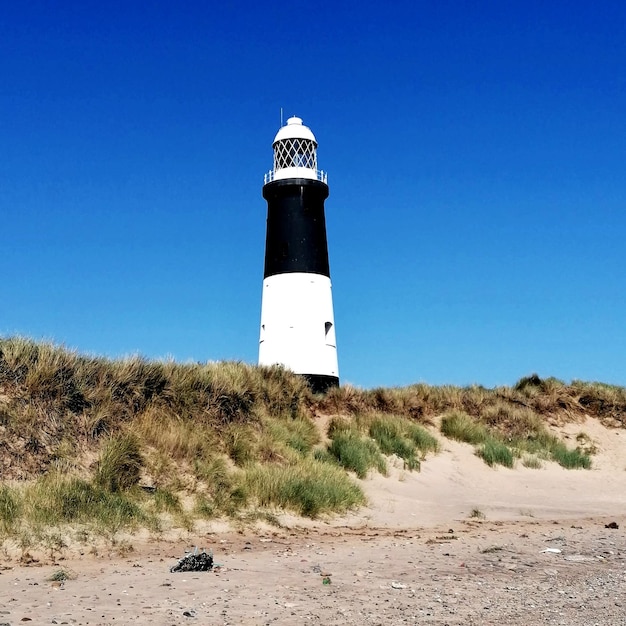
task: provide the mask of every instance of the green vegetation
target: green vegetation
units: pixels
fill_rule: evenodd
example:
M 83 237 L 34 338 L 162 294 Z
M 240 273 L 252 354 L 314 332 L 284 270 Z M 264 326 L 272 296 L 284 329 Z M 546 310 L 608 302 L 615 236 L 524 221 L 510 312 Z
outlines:
M 3 486 L 1 495 L 4 506 L 0 510 L 0 539 L 7 537 L 16 538 L 23 549 L 38 544 L 49 548 L 52 553 L 65 547 L 60 529 L 66 526 L 83 527 L 100 536 L 114 537 L 121 529 L 132 530 L 141 526 L 153 528 L 157 520 L 147 514 L 130 494 L 114 493 L 77 477 L 67 477 L 52 473 L 20 487 Z M 85 530 L 84 536 L 89 537 L 89 532 Z
M 365 503 L 365 498 L 359 487 L 354 483 L 337 467 L 312 459 L 293 466 L 282 466 L 276 465 L 256 466 L 245 472 L 244 485 L 250 496 L 259 506 L 272 506 L 290 509 L 299 514 L 310 517 L 316 517 L 323 513 L 337 512 L 341 513 Z
M 378 411 L 383 413 L 399 415 L 424 424 L 431 424 L 436 416 L 452 411 L 461 411 L 480 418 L 490 407 L 504 406 L 510 409 L 525 409 L 543 422 L 550 421 L 558 425 L 588 416 L 597 418 L 607 427 L 626 427 L 626 388 L 594 382 L 573 381 L 567 384 L 554 378 L 541 379 L 534 374 L 522 379 L 512 387 L 498 387 L 490 389 L 477 385 L 465 387 L 443 386 L 435 387 L 424 384 L 417 384 L 399 388 L 360 390 L 348 385 L 331 390 L 319 402 L 319 407 L 328 413 L 345 415 Z
M 440 449 L 437 439 L 421 426 L 404 417 L 373 412 L 375 413 L 358 413 L 353 420 L 334 419 L 329 423 L 328 436 L 332 439 L 327 451 L 344 468 L 355 472 L 359 478 L 364 478 L 370 469 L 375 469 L 383 474 L 387 474 L 387 466 L 383 455 L 395 455 L 403 460 L 405 469 L 412 471 L 420 469 L 420 460 L 429 452 L 436 452 Z
M 17 493 L 5 485 L 0 485 L 0 536 L 11 534 L 15 527 L 20 517 L 22 508 L 20 499 Z
M 387 474 L 387 468 L 385 460 L 376 444 L 370 439 L 363 437 L 357 432 L 348 432 L 337 432 L 328 448 L 331 455 L 347 470 L 354 471 L 359 478 L 365 478 L 369 469 L 375 469 L 383 474 Z
M 463 412 L 458 411 L 454 411 L 442 417 L 441 426 L 441 431 L 446 437 L 475 445 L 484 443 L 488 441 L 490 437 L 487 428 Z
M 415 385 L 400 388 L 360 390 L 348 385 L 314 396 L 303 379 L 279 367 L 258 367 L 235 362 L 182 364 L 171 361 L 151 361 L 135 356 L 117 360 L 85 356 L 52 344 L 17 337 L 0 339 L 0 467 L 4 468 L 0 488 L 0 543 L 8 537 L 23 549 L 35 544 L 47 546 L 52 553 L 62 549 L 68 529 L 79 537 L 106 536 L 143 527 L 158 532 L 170 527 L 192 528 L 195 519 L 229 516 L 232 520 L 275 520 L 280 508 L 311 516 L 344 511 L 364 503 L 363 492 L 345 470 L 364 478 L 370 470 L 386 473 L 388 464 L 401 461 L 405 469 L 418 471 L 427 454 L 438 452 L 439 442 L 431 433 L 440 418 L 442 435 L 471 443 L 487 463 L 511 466 L 516 457 L 527 467 L 540 467 L 543 461 L 555 461 L 568 468 L 589 468 L 595 445 L 583 432 L 577 436 L 577 449 L 570 449 L 548 428 L 593 415 L 609 428 L 626 426 L 626 390 L 622 387 L 577 381 L 569 384 L 532 375 L 512 386 L 494 388 Z M 316 416 L 332 416 L 327 433 L 320 432 Z
M 537 414 L 527 408 L 506 404 L 500 400 L 486 408 L 479 417 L 473 418 L 462 411 L 453 411 L 444 415 L 441 421 L 441 431 L 445 436 L 477 446 L 475 451 L 489 466 L 502 465 L 509 468 L 513 467 L 515 458 L 524 455 L 522 463 L 525 467 L 537 469 L 542 466 L 541 459 L 552 460 L 567 469 L 590 469 L 591 463 L 589 442 L 587 436 L 580 436 L 576 439 L 586 445 L 573 449 L 568 449 L 563 442 L 549 432 L 545 424 Z
M 52 582 L 56 581 L 58 582 L 62 582 L 75 579 L 77 577 L 75 572 L 68 568 L 60 568 L 48 576 L 46 580 Z
M 394 416 L 375 416 L 369 425 L 369 434 L 376 442 L 384 454 L 395 454 L 404 460 L 406 469 L 413 470 L 419 470 L 420 466 L 419 454 L 425 454 L 431 451 L 436 453 L 439 449 L 438 441 L 423 428 L 405 419 Z
M 498 464 L 512 469 L 514 462 L 514 458 L 511 449 L 503 443 L 494 439 L 489 439 L 482 446 L 477 449 L 477 454 L 490 466 Z
M 567 469 L 589 469 L 591 466 L 591 460 L 588 454 L 578 449 L 569 449 L 561 442 L 555 441 L 550 450 L 552 458 L 560 465 Z
M 103 446 L 94 477 L 95 484 L 106 490 L 114 493 L 127 490 L 138 484 L 143 463 L 138 438 L 133 434 L 123 434 L 107 440 Z

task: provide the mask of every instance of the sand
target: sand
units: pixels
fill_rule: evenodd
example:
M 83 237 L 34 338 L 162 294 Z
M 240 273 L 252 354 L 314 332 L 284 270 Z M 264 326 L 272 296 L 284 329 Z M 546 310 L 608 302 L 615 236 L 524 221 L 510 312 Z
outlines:
M 0 573 L 0 624 L 129 624 L 163 626 L 186 624 L 477 624 L 626 625 L 626 432 L 606 429 L 591 420 L 567 427 L 563 432 L 573 439 L 580 430 L 591 436 L 598 449 L 592 470 L 565 470 L 551 463 L 540 469 L 491 469 L 475 456 L 471 446 L 446 440 L 442 453 L 427 460 L 418 474 L 395 468 L 387 478 L 375 474 L 362 481 L 371 505 L 347 517 L 313 521 L 281 516 L 282 528 L 263 526 L 239 531 L 217 524 L 157 541 L 137 536 L 95 554 L 74 545 L 53 561 L 41 553 L 31 565 L 20 564 L 13 554 L 5 555 Z M 211 573 L 171 573 L 169 568 L 193 546 L 212 548 L 217 566 Z M 73 578 L 60 583 L 47 580 L 63 567 Z M 614 521 L 620 528 L 606 528 Z

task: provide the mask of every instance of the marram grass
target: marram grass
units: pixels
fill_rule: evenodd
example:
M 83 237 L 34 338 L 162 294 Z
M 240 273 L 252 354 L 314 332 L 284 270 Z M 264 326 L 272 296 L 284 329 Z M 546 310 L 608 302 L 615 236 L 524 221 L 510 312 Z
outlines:
M 14 530 L 20 519 L 22 511 L 22 501 L 17 490 L 11 488 L 6 485 L 0 485 L 0 536 L 11 534 Z
M 588 450 L 580 449 L 570 449 L 546 428 L 537 415 L 525 410 L 521 411 L 515 407 L 508 410 L 501 407 L 489 411 L 480 418 L 473 418 L 464 412 L 454 411 L 443 416 L 441 422 L 441 432 L 447 437 L 475 445 L 477 454 L 490 466 L 499 465 L 514 467 L 515 457 L 525 455 L 522 462 L 524 466 L 533 469 L 541 468 L 541 458 L 554 461 L 566 469 L 589 469 L 591 465 L 591 457 Z M 501 427 L 502 422 L 509 422 L 510 426 L 505 432 L 509 435 L 503 434 Z M 491 427 L 481 423 L 482 418 L 492 423 Z
M 84 524 L 105 532 L 116 532 L 122 529 L 135 528 L 142 525 L 147 525 L 148 517 L 137 502 L 127 494 L 113 493 L 99 486 L 79 478 L 56 475 L 49 475 L 22 488 L 16 487 L 11 490 L 13 499 L 20 503 L 22 513 L 19 520 L 13 520 L 13 530 L 16 531 L 21 524 L 34 528 L 56 527 L 71 524 Z
M 551 450 L 551 455 L 553 460 L 566 469 L 589 469 L 591 466 L 591 459 L 588 454 L 577 449 L 569 449 L 562 443 L 555 443 Z
M 338 462 L 341 466 L 350 471 L 354 471 L 359 478 L 365 478 L 370 469 L 375 469 L 382 474 L 387 474 L 386 462 L 378 447 L 374 441 L 361 435 L 357 432 L 337 432 L 328 447 L 328 451 Z
M 508 446 L 501 442 L 493 439 L 488 439 L 483 445 L 477 448 L 477 453 L 489 466 L 500 465 L 508 468 L 512 468 L 514 464 L 514 458 L 513 454 Z
M 444 415 L 441 422 L 441 430 L 442 434 L 449 438 L 476 445 L 485 443 L 490 437 L 488 429 L 465 413 L 461 411 L 453 411 Z
M 366 503 L 361 489 L 338 467 L 312 459 L 307 459 L 293 466 L 266 465 L 247 468 L 243 483 L 252 500 L 258 505 L 264 507 L 277 507 L 290 510 L 301 515 L 314 518 L 325 513 L 343 513 Z
M 21 545 L 42 536 L 53 545 L 54 526 L 80 524 L 111 536 L 117 529 L 158 528 L 165 517 L 187 529 L 197 516 L 245 518 L 252 506 L 283 508 L 309 515 L 344 511 L 364 501 L 361 489 L 345 472 L 346 468 L 362 477 L 370 471 L 385 471 L 385 455 L 399 455 L 408 469 L 418 469 L 424 458 L 440 449 L 438 441 L 429 431 L 441 417 L 441 434 L 475 445 L 489 462 L 508 465 L 510 456 L 531 468 L 552 460 L 567 468 L 590 468 L 594 443 L 580 436 L 577 449 L 571 450 L 547 428 L 547 422 L 558 424 L 594 417 L 611 429 L 626 427 L 626 388 L 594 382 L 567 382 L 530 375 L 512 386 L 495 388 L 416 385 L 363 390 L 347 385 L 314 397 L 302 378 L 280 367 L 258 367 L 239 362 L 187 363 L 149 360 L 136 355 L 115 360 L 83 355 L 56 345 L 18 337 L 0 337 L 0 422 L 4 445 L 0 451 L 4 482 L 0 483 L 0 536 L 18 537 Z M 316 421 L 319 416 L 331 416 L 328 433 L 322 433 Z
M 356 472 L 359 478 L 364 478 L 369 469 L 376 469 L 381 473 L 386 474 L 386 463 L 382 455 L 395 455 L 403 460 L 406 470 L 420 470 L 420 461 L 430 452 L 438 452 L 439 446 L 437 439 L 421 426 L 404 417 L 376 412 L 355 415 L 355 419 L 335 418 L 329 423 L 328 432 L 331 442 L 328 447 L 329 452 L 345 468 Z
M 140 450 L 140 444 L 138 438 L 132 434 L 125 434 L 115 437 L 111 437 L 105 442 L 98 461 L 94 478 L 95 484 L 106 490 L 113 492 L 125 491 L 138 484 L 143 464 L 143 460 Z
M 438 440 L 422 427 L 404 418 L 395 416 L 375 415 L 369 422 L 368 433 L 378 445 L 383 453 L 389 455 L 394 454 L 403 459 L 407 470 L 420 470 L 420 456 L 424 457 L 428 452 L 437 452 L 439 448 Z

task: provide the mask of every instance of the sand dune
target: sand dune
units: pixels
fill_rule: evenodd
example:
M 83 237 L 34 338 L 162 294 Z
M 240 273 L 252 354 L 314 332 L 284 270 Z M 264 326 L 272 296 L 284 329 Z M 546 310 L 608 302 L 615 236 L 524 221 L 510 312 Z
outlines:
M 504 520 L 530 516 L 541 519 L 584 517 L 588 515 L 619 515 L 626 512 L 626 435 L 623 431 L 606 429 L 595 420 L 590 419 L 581 424 L 568 424 L 560 433 L 570 438 L 572 447 L 577 433 L 584 432 L 592 439 L 598 451 L 594 456 L 592 470 L 566 470 L 554 463 L 545 463 L 541 469 L 528 469 L 518 462 L 514 470 L 501 467 L 490 469 L 474 454 L 472 446 L 446 439 L 443 452 L 423 463 L 421 473 L 410 473 L 395 468 L 388 480 L 376 474 L 362 483 L 371 503 L 371 508 L 361 511 L 357 518 L 376 526 L 401 528 L 415 524 L 442 524 L 451 519 L 467 518 L 473 509 L 478 509 L 490 519 Z
M 441 453 L 424 461 L 421 473 L 409 473 L 396 466 L 387 478 L 374 474 L 362 482 L 371 504 L 350 516 L 328 520 L 306 521 L 283 515 L 283 528 L 264 527 L 238 532 L 217 524 L 155 542 L 132 536 L 120 551 L 113 547 L 96 555 L 68 550 L 65 559 L 52 564 L 39 554 L 40 561 L 26 566 L 6 557 L 0 575 L 0 624 L 15 625 L 29 620 L 37 624 L 149 624 L 153 625 L 204 624 L 490 624 L 626 625 L 626 601 L 622 592 L 626 583 L 626 434 L 590 421 L 566 426 L 561 432 L 573 439 L 582 430 L 591 437 L 597 449 L 591 470 L 565 470 L 550 462 L 540 469 L 491 469 L 475 456 L 471 446 L 447 440 Z M 208 573 L 169 573 L 169 569 L 185 551 L 196 545 L 212 548 L 220 568 Z M 46 580 L 63 566 L 76 577 L 61 583 Z M 473 510 L 482 512 L 484 519 L 470 517 Z M 615 521 L 619 529 L 605 527 Z

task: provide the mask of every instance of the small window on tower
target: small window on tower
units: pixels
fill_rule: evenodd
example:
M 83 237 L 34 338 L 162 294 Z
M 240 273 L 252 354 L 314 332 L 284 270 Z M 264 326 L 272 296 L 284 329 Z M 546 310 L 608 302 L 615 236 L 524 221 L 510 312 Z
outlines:
M 326 321 L 325 324 L 325 341 L 326 345 L 335 347 L 336 343 L 334 327 L 333 323 Z

